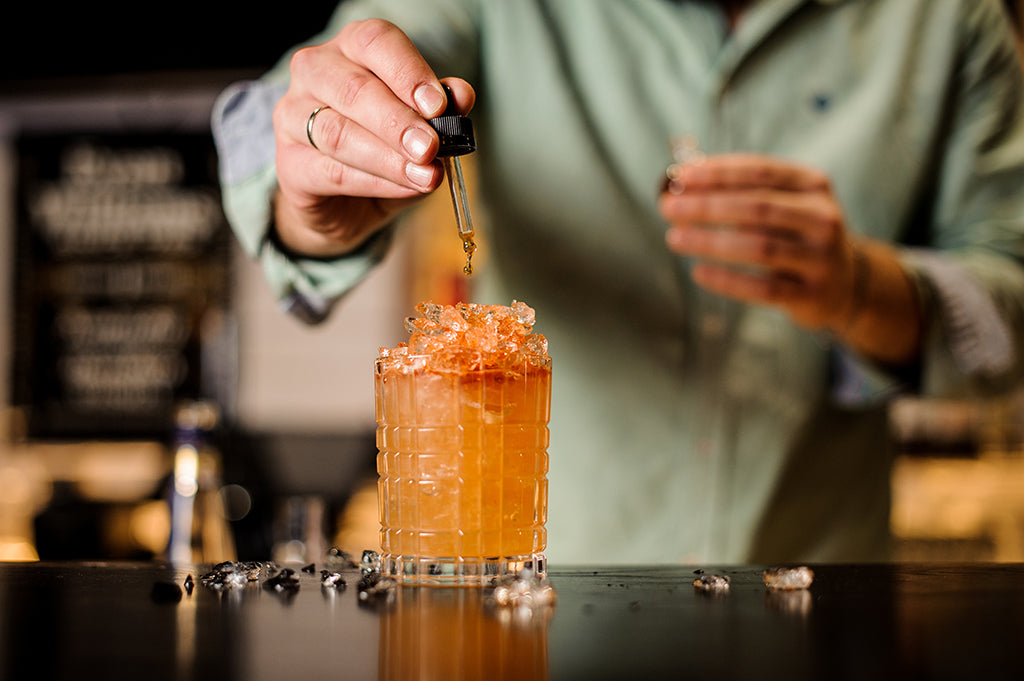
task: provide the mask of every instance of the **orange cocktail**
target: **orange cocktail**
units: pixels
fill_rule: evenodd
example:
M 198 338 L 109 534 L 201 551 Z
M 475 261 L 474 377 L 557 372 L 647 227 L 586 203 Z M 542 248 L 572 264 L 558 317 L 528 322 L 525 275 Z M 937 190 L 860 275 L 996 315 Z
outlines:
M 413 583 L 484 584 L 492 578 L 527 568 L 543 573 L 546 536 L 548 418 L 550 409 L 551 367 L 544 337 L 532 332 L 534 313 L 526 304 L 440 306 L 427 303 L 417 307 L 422 316 L 408 321 L 410 340 L 394 349 L 381 349 L 375 372 L 380 517 L 384 572 Z

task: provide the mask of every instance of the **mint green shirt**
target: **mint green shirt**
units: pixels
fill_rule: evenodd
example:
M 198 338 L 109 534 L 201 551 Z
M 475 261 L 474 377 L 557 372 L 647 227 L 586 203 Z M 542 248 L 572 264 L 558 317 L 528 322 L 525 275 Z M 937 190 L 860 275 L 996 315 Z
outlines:
M 537 330 L 548 336 L 554 371 L 549 483 L 549 560 L 559 563 L 862 561 L 887 557 L 890 453 L 885 400 L 900 388 L 947 396 L 1006 387 L 1020 376 L 1024 329 L 1024 130 L 1021 115 L 1022 80 L 1012 34 L 996 0 L 760 0 L 730 35 L 716 3 L 657 0 L 349 0 L 341 4 L 322 40 L 351 20 L 375 16 L 391 20 L 408 33 L 441 76 L 458 75 L 475 84 L 478 180 L 491 256 L 474 280 L 474 296 L 484 302 L 525 301 L 537 309 Z M 678 134 L 695 135 L 705 152 L 753 151 L 808 164 L 829 173 L 851 231 L 896 243 L 925 303 L 929 331 L 919 370 L 912 380 L 889 376 L 846 353 L 825 336 L 798 329 L 777 311 L 722 300 L 697 289 L 688 279 L 689 261 L 667 251 L 655 199 L 671 157 L 668 140 Z M 275 179 L 269 111 L 288 78 L 285 62 L 260 82 L 240 84 L 223 95 L 213 119 L 222 161 L 226 210 L 245 250 L 261 261 L 270 284 L 287 306 L 315 319 L 364 276 L 388 246 L 386 237 L 371 242 L 361 253 L 332 262 L 289 260 L 265 240 Z

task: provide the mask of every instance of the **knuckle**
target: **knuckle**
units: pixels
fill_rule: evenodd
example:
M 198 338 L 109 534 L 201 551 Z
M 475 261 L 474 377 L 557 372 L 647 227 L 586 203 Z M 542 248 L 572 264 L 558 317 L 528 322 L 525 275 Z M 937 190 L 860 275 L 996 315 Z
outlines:
M 295 51 L 291 56 L 289 60 L 289 68 L 292 74 L 302 73 L 311 67 L 311 65 L 315 58 L 316 52 L 316 47 L 312 46 L 306 46 Z
M 752 185 L 758 187 L 763 187 L 774 186 L 777 180 L 775 171 L 772 167 L 765 165 L 758 165 L 753 172 Z
M 837 208 L 833 206 L 830 209 L 826 217 L 826 224 L 830 232 L 834 238 L 838 239 L 841 235 L 843 231 L 843 217 L 841 213 Z
M 752 200 L 750 207 L 751 214 L 755 222 L 762 224 L 768 224 L 773 214 L 773 206 L 770 200 L 764 196 L 759 196 Z
M 772 264 L 775 260 L 779 253 L 779 248 L 777 242 L 773 239 L 769 237 L 761 237 L 756 241 L 755 248 L 755 255 L 761 261 L 766 264 Z
M 826 193 L 831 194 L 832 190 L 832 184 L 830 176 L 818 170 L 809 171 L 811 179 L 811 187 Z
M 358 100 L 361 94 L 370 83 L 371 79 L 368 74 L 361 72 L 354 72 L 341 79 L 338 89 L 336 100 L 342 102 L 344 106 L 349 107 L 354 105 Z
M 371 18 L 365 20 L 354 22 L 348 25 L 349 33 L 355 45 L 362 50 L 371 50 L 377 44 L 379 40 L 397 29 L 394 24 L 386 20 L 378 18 Z
M 842 217 L 836 210 L 832 209 L 825 212 L 821 217 L 822 231 L 822 238 L 824 246 L 829 250 L 833 250 L 841 246 L 844 232 Z
M 350 127 L 348 119 L 341 116 L 324 117 L 319 133 L 318 146 L 326 150 L 337 152 L 345 147 Z
M 347 167 L 343 164 L 330 158 L 324 157 L 324 165 L 323 172 L 328 182 L 332 185 L 340 187 L 344 185 L 348 175 Z

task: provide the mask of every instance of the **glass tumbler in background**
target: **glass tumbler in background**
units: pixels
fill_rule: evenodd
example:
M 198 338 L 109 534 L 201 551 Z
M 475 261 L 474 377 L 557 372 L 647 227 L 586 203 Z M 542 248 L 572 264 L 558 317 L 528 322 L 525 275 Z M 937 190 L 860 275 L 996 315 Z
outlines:
M 551 380 L 550 359 L 542 365 L 514 353 L 511 362 L 492 368 L 476 353 L 467 349 L 446 355 L 447 362 L 427 355 L 410 354 L 376 360 L 375 375 L 382 572 L 404 583 L 444 585 L 486 585 L 493 578 L 529 570 L 545 575 L 548 445 Z

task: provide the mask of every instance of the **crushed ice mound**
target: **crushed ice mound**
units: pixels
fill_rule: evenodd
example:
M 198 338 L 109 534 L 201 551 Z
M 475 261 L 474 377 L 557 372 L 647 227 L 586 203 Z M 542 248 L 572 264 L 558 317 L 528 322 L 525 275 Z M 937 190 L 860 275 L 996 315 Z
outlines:
M 550 364 L 546 337 L 533 331 L 535 312 L 530 306 L 520 301 L 514 301 L 510 306 L 461 303 L 454 305 L 442 305 L 431 302 L 422 302 L 415 307 L 420 316 L 407 318 L 405 325 L 410 334 L 409 341 L 394 348 L 380 348 L 379 357 L 386 370 L 408 370 L 427 369 L 440 372 L 497 369 L 517 370 L 527 365 L 547 368 Z

